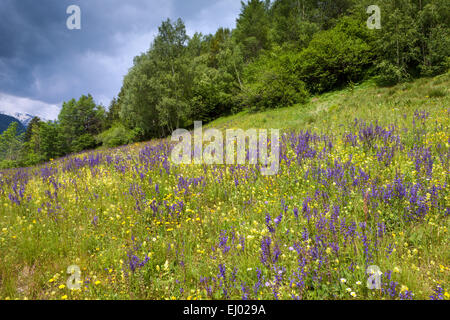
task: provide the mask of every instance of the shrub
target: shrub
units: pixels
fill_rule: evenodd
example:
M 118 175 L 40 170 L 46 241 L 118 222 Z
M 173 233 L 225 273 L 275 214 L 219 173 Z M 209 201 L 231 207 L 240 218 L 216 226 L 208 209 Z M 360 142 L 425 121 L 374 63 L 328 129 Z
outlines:
M 97 136 L 97 141 L 101 143 L 104 146 L 109 148 L 111 147 L 115 147 L 128 144 L 134 142 L 138 134 L 135 130 L 129 130 L 121 124 L 115 124 L 109 129 Z
M 279 49 L 271 53 L 267 53 L 263 55 L 256 61 L 247 67 L 245 71 L 246 84 L 243 96 L 243 104 L 253 111 L 266 109 L 283 107 L 299 103 L 305 103 L 309 95 L 304 82 L 295 74 L 296 64 L 294 53 L 281 53 Z
M 302 80 L 307 84 L 307 88 L 312 92 L 319 93 L 353 82 L 359 82 L 364 78 L 366 70 L 372 65 L 375 59 L 375 55 L 373 52 L 373 39 L 366 26 L 361 22 L 349 17 L 345 17 L 332 29 L 315 34 L 308 47 L 301 52 L 297 58 L 299 68 L 297 72 Z
M 18 163 L 17 161 L 9 160 L 5 159 L 0 161 L 0 169 L 6 169 L 18 167 Z
M 409 79 L 409 75 L 407 71 L 403 68 L 397 66 L 386 60 L 384 60 L 378 64 L 376 69 L 378 74 L 375 78 L 377 85 L 382 86 L 392 86 L 400 82 L 405 81 Z
M 75 152 L 81 152 L 81 151 L 90 149 L 96 147 L 97 145 L 95 138 L 90 134 L 84 134 L 74 139 L 72 143 L 72 151 Z

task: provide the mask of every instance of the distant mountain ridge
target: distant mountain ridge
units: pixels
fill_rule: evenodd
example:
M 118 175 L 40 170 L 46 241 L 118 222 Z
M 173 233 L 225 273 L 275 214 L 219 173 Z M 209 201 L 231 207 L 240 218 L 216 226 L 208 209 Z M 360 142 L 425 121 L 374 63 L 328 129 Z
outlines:
M 12 122 L 17 122 L 18 124 L 18 131 L 21 133 L 26 131 L 26 126 L 18 119 L 14 117 L 5 114 L 1 114 L 0 112 L 0 134 L 7 130 L 9 126 Z
M 33 118 L 37 116 L 32 114 L 27 113 L 13 112 L 11 112 L 0 110 L 0 114 L 6 115 L 14 118 L 18 120 L 19 120 L 19 122 L 23 124 L 23 126 L 27 127 Z M 39 116 L 36 117 L 39 117 L 43 122 L 47 122 L 48 120 Z
M 28 126 L 28 125 L 35 116 L 31 114 L 25 113 L 13 112 L 1 111 L 0 109 L 0 114 L 1 114 L 13 117 L 18 120 L 26 127 Z
M 28 113 L 12 112 L 4 111 L 0 110 L 0 134 L 4 132 L 7 129 L 11 122 L 15 121 L 19 123 L 19 130 L 20 132 L 24 132 L 33 118 L 37 116 Z M 42 121 L 46 122 L 48 120 L 43 118 L 39 117 Z

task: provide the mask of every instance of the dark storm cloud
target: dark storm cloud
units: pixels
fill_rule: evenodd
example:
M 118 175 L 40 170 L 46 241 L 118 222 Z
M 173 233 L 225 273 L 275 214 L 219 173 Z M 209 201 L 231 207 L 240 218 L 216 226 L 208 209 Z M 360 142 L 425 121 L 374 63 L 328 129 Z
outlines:
M 174 19 L 181 17 L 185 22 L 189 33 L 196 31 L 207 33 L 212 32 L 220 26 L 233 27 L 240 8 L 240 0 L 219 0 L 215 1 L 199 0 L 193 1 L 171 0 L 128 0 L 1 0 L 0 5 L 0 103 L 7 96 L 11 105 L 14 97 L 19 97 L 37 101 L 36 108 L 42 108 L 42 104 L 54 105 L 90 92 L 96 100 L 105 104 L 119 91 L 123 77 L 131 66 L 133 57 L 148 49 L 160 23 L 168 17 Z M 66 8 L 73 3 L 81 7 L 81 30 L 68 30 L 66 26 L 67 17 Z M 22 100 L 18 99 L 17 108 L 20 110 Z M 28 103 L 27 112 L 32 104 Z

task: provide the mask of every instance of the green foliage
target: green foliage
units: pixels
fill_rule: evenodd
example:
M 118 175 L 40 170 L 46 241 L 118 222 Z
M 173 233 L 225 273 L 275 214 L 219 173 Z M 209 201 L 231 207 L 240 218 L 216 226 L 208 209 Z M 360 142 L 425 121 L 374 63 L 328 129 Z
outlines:
M 0 168 L 15 167 L 18 163 L 20 159 L 20 151 L 22 144 L 23 134 L 20 135 L 19 126 L 17 122 L 11 122 L 7 130 L 3 132 L 0 136 Z
M 41 152 L 46 160 L 54 159 L 67 153 L 67 148 L 65 137 L 61 128 L 58 123 L 52 122 L 48 122 L 46 123 L 42 123 L 40 127 L 39 133 L 41 137 Z
M 192 81 L 192 76 L 189 72 L 188 63 L 190 57 L 186 45 L 188 39 L 184 24 L 179 18 L 174 24 L 168 18 L 159 28 L 159 33 L 148 52 L 135 58 L 134 65 L 124 80 L 122 91 L 123 98 L 120 113 L 120 120 L 130 128 L 138 128 L 144 133 L 144 137 L 164 136 L 186 123 L 186 118 L 189 113 L 187 101 L 190 93 L 190 85 Z
M 306 83 L 309 90 L 314 93 L 327 91 L 337 87 L 345 85 L 350 82 L 357 82 L 362 80 L 368 68 L 373 64 L 374 56 L 371 36 L 369 31 L 362 21 L 347 17 L 340 21 L 338 25 L 332 29 L 315 34 L 308 47 L 301 52 L 297 57 L 298 65 L 298 72 L 300 79 Z
M 450 54 L 450 37 L 449 33 L 450 21 L 450 8 L 444 1 L 418 1 L 405 0 L 391 1 L 385 0 L 378 4 L 382 9 L 382 29 L 377 32 L 376 46 L 378 50 L 379 62 L 378 69 L 379 77 L 378 82 L 384 84 L 394 84 L 420 75 L 425 76 L 431 76 L 443 73 L 448 69 L 447 60 Z
M 275 0 L 271 7 L 272 26 L 271 33 L 271 37 L 275 43 L 281 46 L 289 47 L 299 49 L 306 47 L 314 34 L 319 31 L 328 29 L 334 25 L 337 18 L 346 12 L 350 7 L 351 1 L 347 0 L 318 1 L 310 0 Z
M 283 53 L 279 48 L 278 51 L 261 55 L 256 61 L 247 67 L 244 74 L 247 80 L 245 90 L 242 94 L 244 105 L 254 111 L 272 108 L 277 108 L 305 102 L 308 96 L 305 84 L 296 73 L 297 63 L 296 56 L 290 53 Z
M 208 66 L 214 68 L 219 68 L 219 57 L 218 57 L 223 49 L 227 42 L 231 40 L 231 30 L 222 28 L 219 28 L 215 34 L 211 39 L 205 39 L 208 46 Z M 190 45 L 195 41 L 190 40 Z M 200 41 L 201 43 L 201 38 Z
M 269 38 L 269 17 L 265 2 L 258 0 L 251 0 L 246 4 L 242 2 L 242 7 L 241 12 L 236 22 L 236 27 L 234 34 L 237 43 L 242 46 L 242 50 L 245 60 L 248 61 L 257 57 L 260 51 L 264 49 L 269 49 L 270 45 Z
M 134 142 L 139 135 L 139 132 L 130 130 L 120 123 L 115 123 L 112 127 L 97 136 L 97 140 L 102 143 L 103 146 L 110 148 L 128 144 Z
M 35 117 L 30 123 L 25 134 L 23 150 L 22 150 L 24 162 L 25 166 L 31 166 L 39 163 L 39 162 L 47 160 L 42 153 L 41 150 L 42 139 L 40 134 L 41 130 L 42 123 L 39 118 Z
M 71 151 L 76 153 L 81 151 L 90 149 L 96 146 L 96 142 L 95 138 L 91 134 L 87 133 L 75 138 L 72 142 Z
M 120 97 L 118 98 L 114 98 L 111 102 L 107 112 L 106 113 L 105 125 L 105 129 L 110 127 L 116 122 L 120 120 Z
M 191 125 L 194 117 L 197 120 L 209 121 L 229 112 L 233 105 L 233 96 L 236 96 L 239 86 L 243 59 L 240 51 L 233 43 L 230 31 L 225 29 L 220 29 L 214 36 L 206 37 L 196 33 L 191 40 L 187 37 L 183 22 L 179 20 L 173 24 L 168 20 L 159 28 L 159 33 L 148 52 L 136 58 L 134 66 L 125 78 L 121 93 L 120 120 L 127 128 L 138 128 L 142 131 L 145 138 L 154 137 L 162 137 L 171 133 L 174 129 Z
M 210 121 L 221 116 L 240 111 L 244 108 L 255 110 L 274 108 L 305 101 L 306 92 L 321 93 L 359 82 L 373 75 L 380 85 L 391 85 L 418 75 L 431 75 L 445 72 L 448 67 L 447 23 L 448 10 L 438 1 L 423 1 L 422 6 L 411 0 L 383 1 L 378 5 L 382 8 L 382 30 L 368 30 L 366 23 L 368 17 L 366 10 L 371 1 L 361 0 L 318 1 L 308 0 L 280 0 L 272 1 L 251 0 L 242 3 L 242 8 L 234 30 L 219 28 L 215 34 L 204 36 L 196 34 L 190 39 L 186 36 L 182 20 L 172 23 L 168 20 L 162 23 L 158 35 L 148 52 L 135 58 L 135 65 L 126 77 L 121 93 L 120 121 L 129 128 L 140 128 L 144 134 L 142 138 L 160 137 L 167 136 L 175 127 L 191 127 L 193 120 Z
M 449 61 L 450 51 L 450 36 L 448 27 L 441 26 L 437 26 L 431 30 L 428 38 L 426 41 L 426 49 L 424 46 L 424 55 L 422 61 L 419 66 L 420 73 L 424 76 L 432 76 L 440 74 L 445 72 L 449 69 L 450 65 Z
M 233 105 L 234 79 L 233 75 L 229 73 L 226 69 L 221 68 L 220 70 L 208 67 L 203 61 L 208 57 L 202 56 L 194 60 L 191 65 L 193 77 L 192 90 L 192 97 L 189 103 L 190 105 L 192 116 L 195 116 L 195 119 L 207 122 L 211 121 L 229 112 Z M 222 56 L 218 55 L 217 62 L 221 63 Z
M 376 83 L 380 86 L 391 86 L 403 81 L 408 80 L 409 76 L 408 72 L 403 68 L 396 65 L 392 63 L 387 60 L 384 60 L 377 65 L 377 75 L 375 78 Z
M 33 131 L 33 129 L 41 123 L 41 121 L 39 117 L 33 117 L 33 118 L 29 123 L 27 128 L 25 132 L 24 139 L 25 142 L 29 142 L 31 139 Z
M 78 152 L 88 148 L 92 148 L 96 146 L 94 136 L 100 133 L 103 128 L 105 117 L 105 109 L 101 106 L 96 105 L 90 93 L 88 96 L 83 95 L 77 100 L 73 99 L 67 102 L 63 103 L 62 109 L 58 117 L 61 133 L 65 140 L 65 143 L 68 149 L 66 153 L 73 152 Z
M 419 53 L 418 50 L 419 30 L 412 14 L 413 7 L 411 1 L 403 1 L 402 6 L 396 5 L 395 3 L 389 4 L 384 4 L 383 9 L 383 20 L 382 29 L 377 40 L 377 46 L 383 58 L 389 62 L 380 68 L 381 76 L 393 79 L 398 78 L 398 74 L 404 74 L 410 72 L 409 68 L 417 58 Z M 384 73 L 389 71 L 392 71 L 392 76 Z M 399 81 L 407 78 L 405 77 L 399 77 Z M 392 68 L 390 65 L 396 65 Z

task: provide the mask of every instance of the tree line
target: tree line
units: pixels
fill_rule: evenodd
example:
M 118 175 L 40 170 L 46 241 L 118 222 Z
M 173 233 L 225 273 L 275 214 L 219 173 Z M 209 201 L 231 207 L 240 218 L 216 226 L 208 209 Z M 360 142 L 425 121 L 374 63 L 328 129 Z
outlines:
M 184 23 L 181 19 L 163 21 L 148 51 L 134 58 L 133 66 L 125 77 L 120 91 L 107 109 L 96 104 L 90 94 L 64 103 L 57 120 L 52 122 L 43 122 L 35 117 L 23 135 L 17 135 L 14 123 L 0 137 L 0 167 L 31 165 L 67 154 L 101 146 L 112 147 L 133 142 L 168 136 L 174 129 L 192 127 L 194 121 L 208 122 L 222 116 L 246 110 L 255 111 L 306 103 L 310 96 L 337 89 L 372 78 L 379 86 L 388 86 L 419 77 L 433 76 L 448 71 L 450 64 L 450 38 L 449 34 L 450 8 L 446 0 L 378 0 L 377 4 L 381 9 L 381 29 L 369 29 L 366 23 L 369 16 L 366 11 L 372 0 L 250 0 L 243 3 L 234 30 L 220 28 L 213 34 L 196 33 L 191 37 L 187 35 Z

